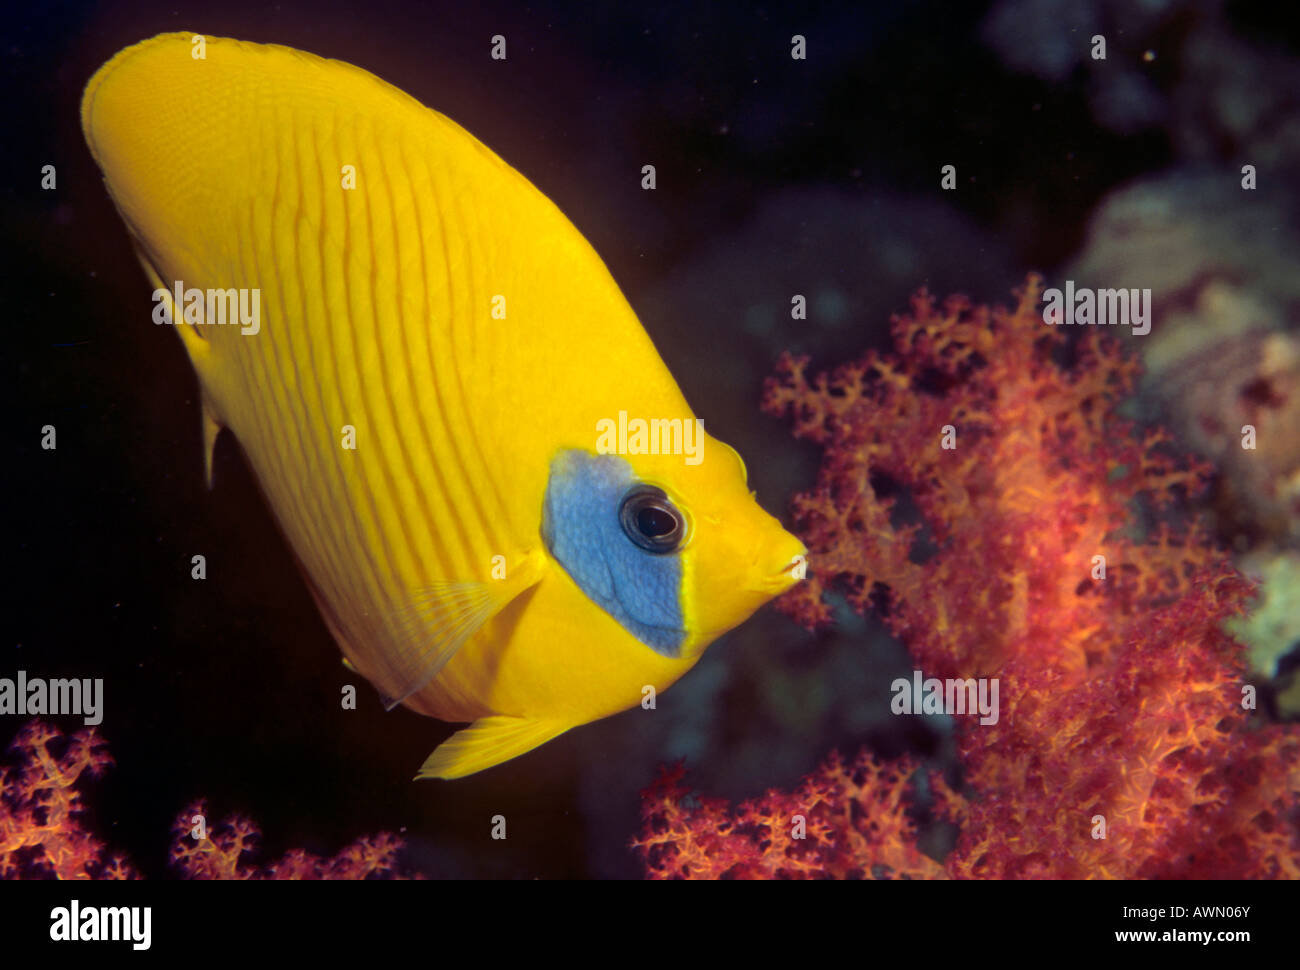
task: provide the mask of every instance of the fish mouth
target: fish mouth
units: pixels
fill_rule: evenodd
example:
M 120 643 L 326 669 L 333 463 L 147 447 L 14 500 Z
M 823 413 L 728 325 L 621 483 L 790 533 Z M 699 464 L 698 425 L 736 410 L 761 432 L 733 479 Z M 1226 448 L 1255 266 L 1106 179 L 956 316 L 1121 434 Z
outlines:
M 747 588 L 751 591 L 773 596 L 784 592 L 806 578 L 808 561 L 806 548 L 799 546 L 800 551 L 791 555 L 777 570 L 762 573 L 756 581 Z

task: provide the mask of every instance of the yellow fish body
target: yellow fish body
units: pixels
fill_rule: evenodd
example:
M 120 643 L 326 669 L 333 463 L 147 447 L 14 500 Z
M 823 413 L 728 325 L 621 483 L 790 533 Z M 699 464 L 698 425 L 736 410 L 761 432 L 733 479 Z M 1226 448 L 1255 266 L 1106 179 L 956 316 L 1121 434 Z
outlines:
M 220 427 L 236 434 L 345 657 L 385 698 L 446 721 L 474 721 L 434 751 L 418 776 L 458 778 L 518 756 L 568 729 L 640 704 L 647 686 L 662 691 L 694 664 L 707 644 L 799 579 L 804 547 L 753 501 L 738 454 L 705 434 L 607 269 L 567 218 L 527 180 L 456 124 L 360 68 L 290 49 L 180 33 L 161 35 L 121 51 L 89 80 L 82 103 L 83 132 L 155 289 L 155 322 L 174 323 L 201 382 L 206 462 Z

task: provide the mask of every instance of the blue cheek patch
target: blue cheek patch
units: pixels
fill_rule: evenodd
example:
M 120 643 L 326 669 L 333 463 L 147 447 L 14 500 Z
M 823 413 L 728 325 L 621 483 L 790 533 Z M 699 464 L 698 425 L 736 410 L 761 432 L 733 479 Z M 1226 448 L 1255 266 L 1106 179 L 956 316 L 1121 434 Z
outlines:
M 560 452 L 552 461 L 542 516 L 542 537 L 549 551 L 584 593 L 642 642 L 664 656 L 677 657 L 686 638 L 680 602 L 681 564 L 677 553 L 657 555 L 641 549 L 625 535 L 619 521 L 619 506 L 628 488 L 637 481 L 627 461 L 615 455 L 596 455 L 576 449 Z

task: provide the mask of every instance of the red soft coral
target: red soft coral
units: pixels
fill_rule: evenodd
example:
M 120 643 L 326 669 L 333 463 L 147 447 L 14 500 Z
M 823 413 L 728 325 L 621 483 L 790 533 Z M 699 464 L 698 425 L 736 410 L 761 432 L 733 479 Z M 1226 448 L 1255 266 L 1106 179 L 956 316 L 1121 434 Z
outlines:
M 60 879 L 131 878 L 135 872 L 118 855 L 103 861 L 104 845 L 84 826 L 82 796 L 77 786 L 83 776 L 96 777 L 114 762 L 93 727 L 85 729 L 66 739 L 56 728 L 34 720 L 19 731 L 10 748 L 18 755 L 16 768 L 0 768 L 0 878 L 56 878 Z
M 1178 527 L 1171 510 L 1203 484 L 1208 468 L 1174 456 L 1162 432 L 1142 429 L 1116 412 L 1137 378 L 1137 365 L 1102 328 L 1087 328 L 1072 345 L 1037 312 L 1041 283 L 1032 277 L 1013 310 L 977 308 L 958 296 L 940 306 L 922 291 L 909 314 L 893 318 L 894 353 L 869 353 L 859 361 L 809 380 L 806 360 L 784 357 L 766 392 L 767 411 L 793 417 L 796 432 L 826 450 L 817 486 L 794 500 L 795 521 L 810 550 L 810 578 L 783 599 L 785 609 L 810 627 L 829 621 L 824 593 L 837 588 L 861 612 L 878 605 L 927 678 L 998 678 L 1002 707 L 997 724 L 959 726 L 959 749 L 969 801 L 947 791 L 937 779 L 938 810 L 961 827 L 956 849 L 945 859 L 946 872 L 957 877 L 1295 877 L 1300 874 L 1300 740 L 1292 728 L 1252 726 L 1243 707 L 1243 648 L 1220 631 L 1222 620 L 1245 609 L 1251 587 L 1197 525 Z M 733 833 L 723 845 L 676 839 L 658 849 L 683 874 L 715 874 L 699 855 L 735 853 Z M 750 858 L 745 874 L 771 875 L 773 865 Z M 669 800 L 662 790 L 650 797 L 652 822 Z M 909 522 L 898 502 L 908 494 L 920 515 Z M 870 870 L 881 851 L 865 848 L 859 866 Z M 911 848 L 910 833 L 898 828 L 896 852 Z M 683 823 L 716 832 L 714 816 Z M 776 839 L 763 855 L 789 849 Z
M 18 754 L 16 768 L 0 768 L 0 878 L 120 879 L 137 877 L 135 870 L 119 855 L 103 861 L 104 845 L 84 826 L 82 794 L 78 787 L 83 777 L 100 775 L 113 761 L 94 728 L 87 728 L 66 739 L 56 728 L 34 720 L 21 730 L 10 748 Z M 198 879 L 336 879 L 401 878 L 395 863 L 403 842 L 388 832 L 360 839 L 327 859 L 300 849 L 290 850 L 281 860 L 260 870 L 247 864 L 245 856 L 255 850 L 258 830 L 250 820 L 234 816 L 209 832 L 205 819 L 201 831 L 194 816 L 205 814 L 202 801 L 183 813 L 175 824 L 171 860 L 186 877 Z
M 199 801 L 180 814 L 173 827 L 174 839 L 170 853 L 172 861 L 187 878 L 233 880 L 339 880 L 377 878 L 403 878 L 396 869 L 396 857 L 402 846 L 401 840 L 387 833 L 360 839 L 330 858 L 323 858 L 301 849 L 292 849 L 280 860 L 261 869 L 250 866 L 245 857 L 255 854 L 259 830 L 250 820 L 234 815 L 210 831 L 204 803 Z
M 868 875 L 885 878 L 935 878 L 943 875 L 941 867 L 914 847 L 915 825 L 907 813 L 909 770 L 900 765 L 881 765 L 863 754 L 849 764 L 834 753 L 792 793 L 771 792 L 731 810 L 719 799 L 694 800 L 683 784 L 684 767 L 667 768 L 642 796 L 646 833 L 632 844 L 642 855 L 653 878 L 862 878 Z

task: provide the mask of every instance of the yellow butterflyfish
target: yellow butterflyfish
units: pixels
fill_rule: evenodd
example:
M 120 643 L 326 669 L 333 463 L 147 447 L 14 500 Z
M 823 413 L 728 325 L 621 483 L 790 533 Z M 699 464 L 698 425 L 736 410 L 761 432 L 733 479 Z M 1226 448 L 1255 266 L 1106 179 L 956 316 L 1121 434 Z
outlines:
M 514 758 L 572 728 L 632 707 L 685 674 L 708 644 L 802 577 L 805 548 L 754 501 L 739 454 L 704 431 L 601 259 L 564 215 L 527 180 L 457 124 L 362 69 L 299 51 L 183 32 L 157 36 L 119 52 L 91 78 L 82 101 L 83 132 L 155 290 L 154 322 L 174 325 L 199 377 L 209 484 L 213 441 L 222 427 L 236 435 L 348 665 L 375 685 L 385 700 L 450 722 L 472 722 L 431 753 L 417 777 L 458 778 Z

